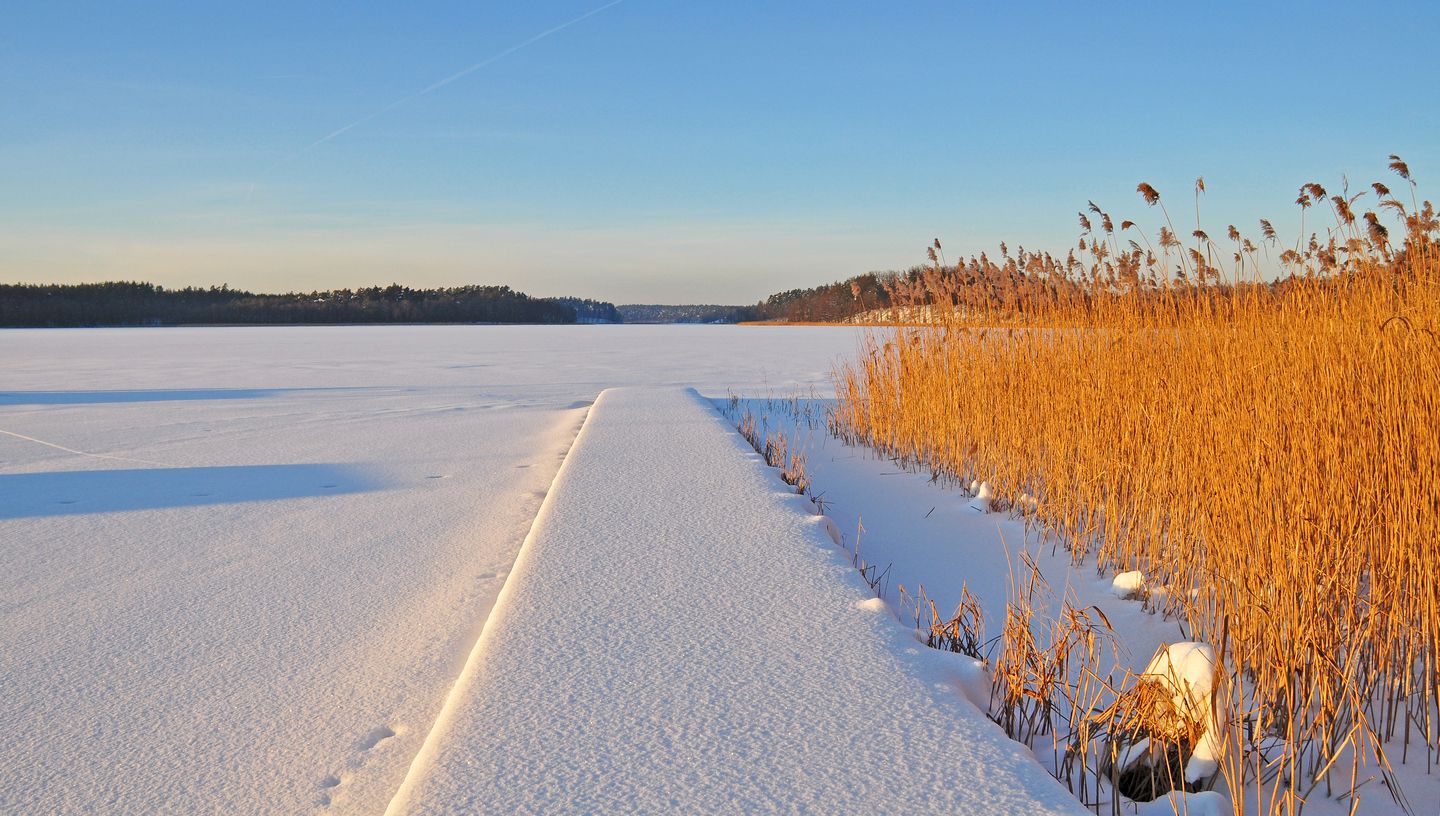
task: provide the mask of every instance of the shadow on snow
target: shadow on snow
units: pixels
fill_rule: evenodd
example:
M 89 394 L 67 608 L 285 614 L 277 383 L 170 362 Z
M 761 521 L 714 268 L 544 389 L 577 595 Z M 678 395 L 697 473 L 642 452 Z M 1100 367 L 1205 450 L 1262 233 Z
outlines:
M 379 491 L 387 487 L 382 480 L 355 466 L 335 464 L 272 465 L 66 471 L 0 475 L 0 519 L 74 515 L 281 500 Z
M 289 392 L 313 389 L 192 389 L 188 390 L 107 390 L 85 391 L 0 391 L 0 405 L 65 405 L 179 401 L 246 399 L 259 399 Z

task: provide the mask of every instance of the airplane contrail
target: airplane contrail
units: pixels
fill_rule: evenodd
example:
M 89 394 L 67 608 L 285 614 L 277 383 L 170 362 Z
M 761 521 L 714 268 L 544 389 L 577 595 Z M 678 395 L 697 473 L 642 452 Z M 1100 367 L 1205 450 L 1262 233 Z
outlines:
M 355 128 L 379 117 L 414 100 L 429 94 L 563 30 L 624 2 L 624 0 L 610 0 L 610 1 L 574 18 L 539 33 L 521 42 L 433 83 L 419 91 L 394 101 L 375 111 L 331 132 L 309 144 L 295 153 L 276 162 L 262 173 L 256 181 L 250 183 L 246 199 L 253 195 L 258 182 L 283 165 Z
M 370 114 L 333 131 L 308 145 L 302 152 L 310 150 L 335 138 L 392 110 L 433 92 L 554 34 L 566 29 L 625 1 L 623 0 L 613 0 L 570 20 L 537 34 L 486 59 L 465 68 L 432 84 L 417 92 L 392 102 Z

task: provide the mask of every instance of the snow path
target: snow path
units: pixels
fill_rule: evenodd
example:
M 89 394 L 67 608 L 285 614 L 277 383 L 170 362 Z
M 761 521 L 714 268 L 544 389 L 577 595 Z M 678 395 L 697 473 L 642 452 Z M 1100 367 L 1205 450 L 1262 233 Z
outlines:
M 693 391 L 615 388 L 601 393 L 559 473 L 455 690 L 388 813 L 775 812 L 1080 813 L 1085 811 L 1032 758 L 968 703 L 856 576 L 804 499 L 793 494 Z

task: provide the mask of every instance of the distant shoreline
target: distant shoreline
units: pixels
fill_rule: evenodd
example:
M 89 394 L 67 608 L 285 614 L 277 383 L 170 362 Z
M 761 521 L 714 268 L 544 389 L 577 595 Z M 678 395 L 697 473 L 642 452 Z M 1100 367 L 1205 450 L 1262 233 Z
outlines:
M 846 326 L 839 323 L 796 323 L 752 321 L 729 323 L 657 322 L 593 323 L 530 323 L 496 322 L 386 322 L 233 323 L 183 323 L 150 325 L 128 324 L 101 324 L 77 326 L 44 326 L 0 325 L 0 330 L 59 330 L 225 328 L 349 327 L 426 326 L 529 327 L 575 328 L 599 326 L 615 327 L 636 326 L 687 326 L 702 327 L 747 326 Z

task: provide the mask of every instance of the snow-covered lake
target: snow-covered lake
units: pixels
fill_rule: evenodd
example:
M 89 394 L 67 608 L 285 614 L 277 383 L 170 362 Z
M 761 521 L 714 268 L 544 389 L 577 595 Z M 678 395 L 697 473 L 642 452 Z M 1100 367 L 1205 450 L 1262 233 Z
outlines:
M 828 392 L 831 364 L 856 349 L 859 332 L 840 328 L 600 326 L 549 327 L 379 326 L 0 331 L 0 731 L 0 812 L 227 813 L 379 812 L 398 785 L 468 654 L 590 401 L 604 388 L 627 385 L 691 385 L 710 396 Z
M 1048 739 L 1022 749 L 986 718 L 990 682 L 973 660 L 917 645 L 900 584 L 951 609 L 963 586 L 974 592 L 994 635 L 1005 618 L 1016 554 L 1028 547 L 1053 592 L 1035 604 L 1043 621 L 1063 597 L 1114 624 L 1118 665 L 1139 671 L 1156 649 L 1185 633 L 1049 543 L 1029 539 L 1019 517 L 984 511 L 968 494 L 829 437 L 822 426 L 832 364 L 857 352 L 865 329 L 806 327 L 606 326 L 540 327 L 381 326 L 0 331 L 0 734 L 0 813 L 303 813 L 470 812 L 503 799 L 517 812 L 629 810 L 868 812 L 892 804 L 954 812 L 1079 812 L 1079 802 L 1050 777 L 1064 745 Z M 823 520 L 696 398 L 674 387 L 694 387 L 731 416 L 751 411 L 804 455 Z M 1440 802 L 1440 778 L 1415 759 L 1396 771 L 1411 802 Z M 873 599 L 851 564 L 860 548 L 884 601 Z M 1402 813 L 1376 784 L 1360 812 Z M 1313 796 L 1306 812 L 1347 814 L 1349 802 Z M 1189 813 L 1227 810 L 1219 793 L 1190 798 Z M 589 421 L 560 479 L 555 478 L 588 413 Z M 1163 798 L 1141 812 L 1171 813 Z

